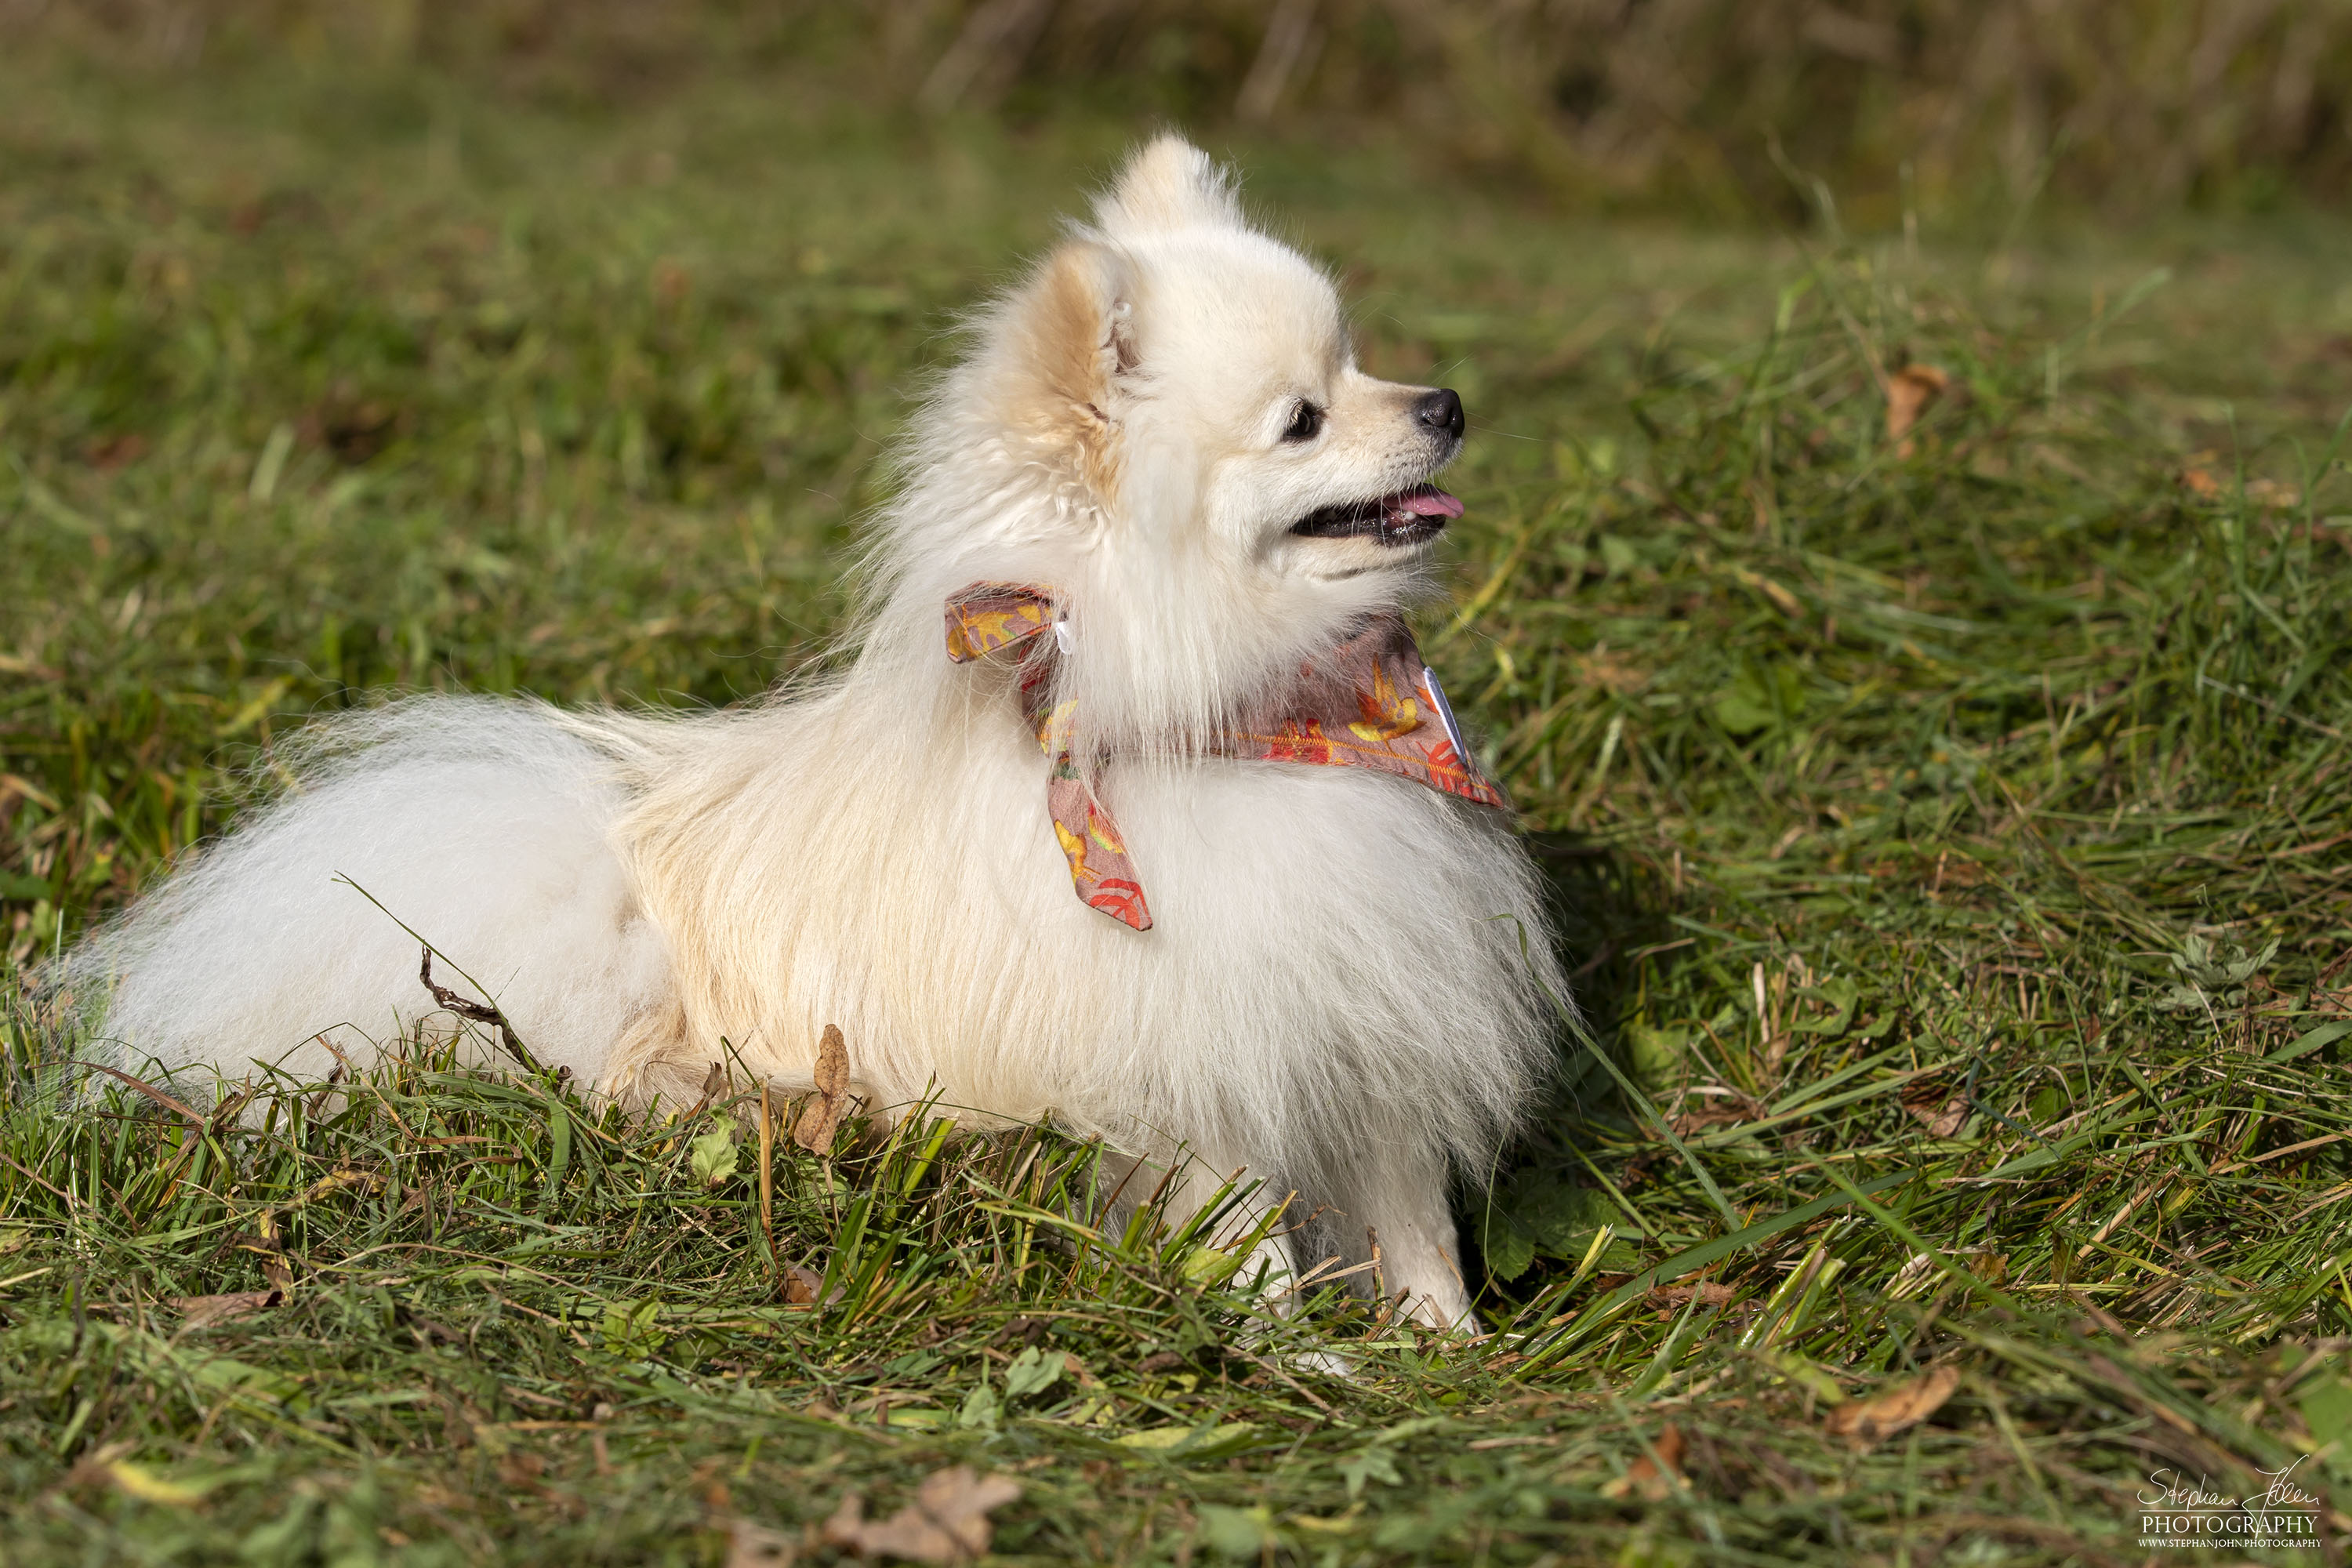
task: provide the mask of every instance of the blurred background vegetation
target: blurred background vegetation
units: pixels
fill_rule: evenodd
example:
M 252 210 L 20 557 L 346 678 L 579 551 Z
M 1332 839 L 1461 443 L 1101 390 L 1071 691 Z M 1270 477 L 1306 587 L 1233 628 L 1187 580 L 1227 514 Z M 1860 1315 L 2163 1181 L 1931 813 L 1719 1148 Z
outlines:
M 2186 207 L 2238 212 L 2343 201 L 2352 172 L 2352 6 L 2344 0 L 4 0 L 0 38 L 105 56 L 160 73 L 199 73 L 268 53 L 446 72 L 553 105 L 621 105 L 726 76 L 772 81 L 782 91 L 961 123 L 990 116 L 1016 130 L 1078 111 L 1412 150 L 1437 164 L 1574 205 L 1759 218 L 1802 215 L 1807 180 L 1825 181 L 1865 224 L 1914 213 L 2000 221 L 2048 192 L 2105 219 L 2144 218 Z

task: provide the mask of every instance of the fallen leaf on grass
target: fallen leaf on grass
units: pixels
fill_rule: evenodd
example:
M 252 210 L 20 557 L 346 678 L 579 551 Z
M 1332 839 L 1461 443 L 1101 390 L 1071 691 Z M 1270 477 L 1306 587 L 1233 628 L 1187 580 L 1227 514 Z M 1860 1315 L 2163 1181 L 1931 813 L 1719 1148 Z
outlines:
M 1735 1125 L 1753 1119 L 1747 1109 L 1731 1105 L 1710 1105 L 1700 1110 L 1677 1115 L 1669 1121 L 1670 1130 L 1678 1137 L 1688 1139 L 1717 1126 Z
M 119 1440 L 103 1445 L 83 1456 L 65 1479 L 68 1486 L 109 1485 L 141 1501 L 179 1507 L 194 1505 L 235 1472 L 222 1471 L 198 1478 L 169 1478 L 125 1458 L 136 1448 L 132 1442 Z
M 798 1266 L 790 1266 L 783 1271 L 782 1298 L 787 1306 L 808 1307 L 832 1304 L 840 1300 L 845 1293 L 845 1287 L 837 1283 L 819 1300 L 824 1285 L 824 1277 L 820 1272 Z
M 1033 1346 L 1025 1350 L 1010 1363 L 1005 1372 L 1005 1387 L 1008 1397 L 1022 1398 L 1044 1392 L 1061 1380 L 1067 1372 L 1066 1352 Z
M 352 1167 L 344 1167 L 318 1179 L 288 1205 L 289 1208 L 299 1207 L 319 1200 L 335 1192 L 350 1188 L 361 1188 L 370 1193 L 382 1190 L 384 1179 L 380 1173 Z
M 1947 1402 L 1960 1383 L 1959 1368 L 1948 1364 L 1937 1367 L 1924 1376 L 1869 1399 L 1840 1406 L 1830 1415 L 1827 1425 L 1831 1433 L 1854 1438 L 1864 1444 L 1876 1443 L 1924 1422 Z
M 1949 385 L 1949 375 L 1938 368 L 1928 364 L 1911 364 L 1888 375 L 1886 389 L 1885 429 L 1888 439 L 1901 443 L 1898 455 L 1909 456 L 1910 444 L 1904 439 L 1923 414 Z
M 725 1568 L 782 1568 L 794 1561 L 800 1538 L 739 1517 L 730 1523 Z
M 866 1521 L 860 1493 L 849 1492 L 823 1527 L 827 1542 L 866 1555 L 934 1563 L 960 1563 L 974 1559 L 987 1550 L 992 1531 L 988 1512 L 1021 1496 L 1020 1483 L 1003 1476 L 978 1477 L 969 1467 L 958 1466 L 934 1472 L 919 1486 L 915 1501 L 883 1521 Z
M 1720 1308 L 1728 1304 L 1736 1293 L 1733 1288 L 1717 1282 L 1707 1281 L 1693 1286 L 1676 1286 L 1655 1288 L 1649 1292 L 1650 1301 L 1662 1306 L 1679 1307 L 1688 1303 L 1696 1297 L 1701 1307 Z
M 1904 1110 L 1920 1122 L 1931 1137 L 1941 1139 L 1954 1137 L 1966 1123 L 1969 1112 L 1968 1101 L 1964 1096 L 1950 1094 L 1942 1084 L 1917 1082 L 1906 1089 L 1900 1097 Z
M 849 1066 L 845 1039 L 838 1026 L 828 1024 L 824 1030 L 814 1074 L 815 1092 L 800 1115 L 793 1130 L 793 1140 L 814 1153 L 827 1154 L 848 1102 Z
M 1830 1371 L 1794 1351 L 1766 1351 L 1763 1357 L 1790 1381 L 1806 1391 L 1808 1395 L 1808 1414 L 1814 1403 L 1833 1406 L 1843 1405 L 1848 1396 Z
M 526 1450 L 510 1450 L 496 1457 L 495 1467 L 501 1479 L 509 1488 L 520 1492 L 537 1493 L 545 1490 L 538 1482 L 545 1468 L 545 1459 L 539 1454 Z
M 93 442 L 88 449 L 87 458 L 91 466 L 102 471 L 112 471 L 143 457 L 149 449 L 149 443 L 143 436 L 136 433 L 121 433 Z
M 267 1290 L 175 1298 L 169 1303 L 184 1314 L 184 1329 L 194 1331 L 278 1306 L 284 1300 L 281 1289 L 272 1289 Z
M 1651 1445 L 1649 1449 L 1638 1456 L 1623 1476 L 1604 1484 L 1601 1489 L 1604 1496 L 1620 1499 L 1632 1496 L 1653 1501 L 1664 1500 L 1684 1484 L 1681 1466 L 1685 1445 L 1684 1437 L 1675 1425 L 1666 1425 Z
M 738 1168 L 738 1152 L 729 1129 L 722 1127 L 691 1141 L 691 1168 L 696 1178 L 707 1187 L 716 1187 L 731 1177 Z
M 328 398 L 306 410 L 296 422 L 295 435 L 310 445 L 326 447 L 339 459 L 351 466 L 363 463 L 389 443 L 400 421 L 400 411 L 378 400 L 358 400 L 349 384 L 339 384 Z M 258 216 L 251 220 L 257 227 Z
M 1353 1531 L 1357 1526 L 1363 1508 L 1360 1504 L 1351 1505 L 1345 1514 L 1325 1517 L 1295 1513 L 1287 1517 L 1285 1522 L 1290 1526 L 1323 1533 L 1340 1533 Z
M 680 1120 L 681 1125 L 693 1123 L 716 1100 L 729 1085 L 729 1075 L 723 1063 L 712 1062 L 709 1068 L 697 1101 Z
M 1122 1447 L 1147 1452 L 1167 1454 L 1181 1448 L 1185 1458 L 1213 1458 L 1254 1433 L 1255 1427 L 1251 1423 L 1229 1423 L 1206 1427 L 1172 1426 L 1130 1431 L 1111 1439 Z
M 261 1268 L 264 1277 L 275 1290 L 281 1293 L 290 1289 L 293 1282 L 291 1270 L 287 1260 L 276 1212 L 265 1209 L 257 1219 L 257 1237 L 241 1237 L 238 1244 L 241 1249 L 257 1254 L 262 1259 Z
M 107 1476 L 120 1490 L 142 1501 L 178 1507 L 189 1506 L 202 1500 L 223 1478 L 215 1477 L 190 1480 L 168 1478 L 128 1460 L 115 1460 L 104 1467 Z

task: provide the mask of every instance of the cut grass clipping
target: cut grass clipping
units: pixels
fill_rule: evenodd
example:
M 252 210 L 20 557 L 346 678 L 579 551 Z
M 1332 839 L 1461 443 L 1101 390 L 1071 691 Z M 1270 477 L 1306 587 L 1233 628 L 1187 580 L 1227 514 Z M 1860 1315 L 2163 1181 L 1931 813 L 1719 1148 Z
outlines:
M 779 1107 L 721 1071 L 701 1104 L 635 1125 L 540 1075 L 478 1071 L 427 1046 L 333 1083 L 161 1084 L 91 1071 L 89 1043 L 45 1032 L 24 990 L 43 954 L 218 822 L 233 771 L 276 725 L 388 683 L 716 697 L 753 688 L 833 624 L 835 525 L 868 486 L 863 437 L 961 280 L 841 216 L 857 293 L 801 251 L 711 288 L 607 231 L 665 211 L 546 194 L 499 238 L 484 195 L 244 242 L 196 197 L 173 231 L 107 202 L 101 172 L 11 186 L 5 269 L 4 860 L 14 973 L 0 1096 L 0 1559 L 250 1563 L 961 1561 L 2084 1563 L 2141 1561 L 2147 1497 L 2172 1484 L 2269 1507 L 2171 1506 L 2167 1528 L 2340 1538 L 2352 1472 L 2352 489 L 2332 427 L 2280 412 L 2235 446 L 2097 357 L 2165 299 L 2116 297 L 2071 334 L 2000 328 L 1892 258 L 1835 252 L 1783 266 L 1757 333 L 1596 347 L 1624 376 L 1578 378 L 1548 359 L 1566 307 L 1489 284 L 1486 327 L 1448 328 L 1508 426 L 1475 447 L 1456 595 L 1422 627 L 1555 874 L 1589 1035 L 1566 1034 L 1558 1100 L 1508 1166 L 1461 1194 L 1486 1336 L 1447 1342 L 1324 1279 L 1286 1316 L 1236 1270 L 1235 1210 L 1110 1226 L 1095 1149 L 1045 1130 L 963 1134 L 930 1108 L 886 1126 L 845 1103 Z M 1370 247 L 1378 288 L 1444 298 L 1445 258 Z M 1387 316 L 1367 320 L 1375 367 L 1426 374 L 1434 342 Z M 457 1019 L 485 1061 L 507 1061 L 493 1022 Z

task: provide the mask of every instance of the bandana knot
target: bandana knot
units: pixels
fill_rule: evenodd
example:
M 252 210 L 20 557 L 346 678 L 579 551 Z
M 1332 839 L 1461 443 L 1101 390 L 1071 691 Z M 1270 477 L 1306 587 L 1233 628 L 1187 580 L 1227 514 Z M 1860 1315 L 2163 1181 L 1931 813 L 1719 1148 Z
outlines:
M 1245 760 L 1371 768 L 1490 807 L 1507 807 L 1507 796 L 1476 769 L 1435 673 L 1427 667 L 1401 616 L 1381 615 L 1320 658 L 1305 663 L 1277 708 L 1212 734 L 1199 748 L 1202 753 Z M 1092 786 L 1101 758 L 1082 764 L 1076 754 L 1076 704 L 1055 700 L 1055 671 L 1070 648 L 1067 628 L 1051 588 L 1030 584 L 979 582 L 950 597 L 946 606 L 946 644 L 950 660 L 968 663 L 1016 645 L 1032 645 L 1019 669 L 1022 710 L 1051 763 L 1046 807 L 1077 894 L 1084 902 L 1140 932 L 1153 925 L 1144 894 L 1122 840 Z

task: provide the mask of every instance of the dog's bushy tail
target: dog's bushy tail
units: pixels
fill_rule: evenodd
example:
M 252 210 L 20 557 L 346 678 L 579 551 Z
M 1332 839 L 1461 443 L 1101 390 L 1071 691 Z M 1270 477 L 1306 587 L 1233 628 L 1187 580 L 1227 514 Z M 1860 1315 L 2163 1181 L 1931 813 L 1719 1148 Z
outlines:
M 236 1079 L 257 1061 L 320 1077 L 336 1062 L 431 1025 L 439 1006 L 418 981 L 421 938 L 443 955 L 442 980 L 471 974 L 544 1061 L 592 1077 L 597 1053 L 668 981 L 658 938 L 636 916 L 607 827 L 626 802 L 614 757 L 541 704 L 485 698 L 421 697 L 318 722 L 270 759 L 284 792 L 223 838 L 206 844 L 124 913 L 82 940 L 47 976 L 52 1014 L 89 1033 L 89 1047 L 112 1064 L 197 1081 L 212 1068 Z

